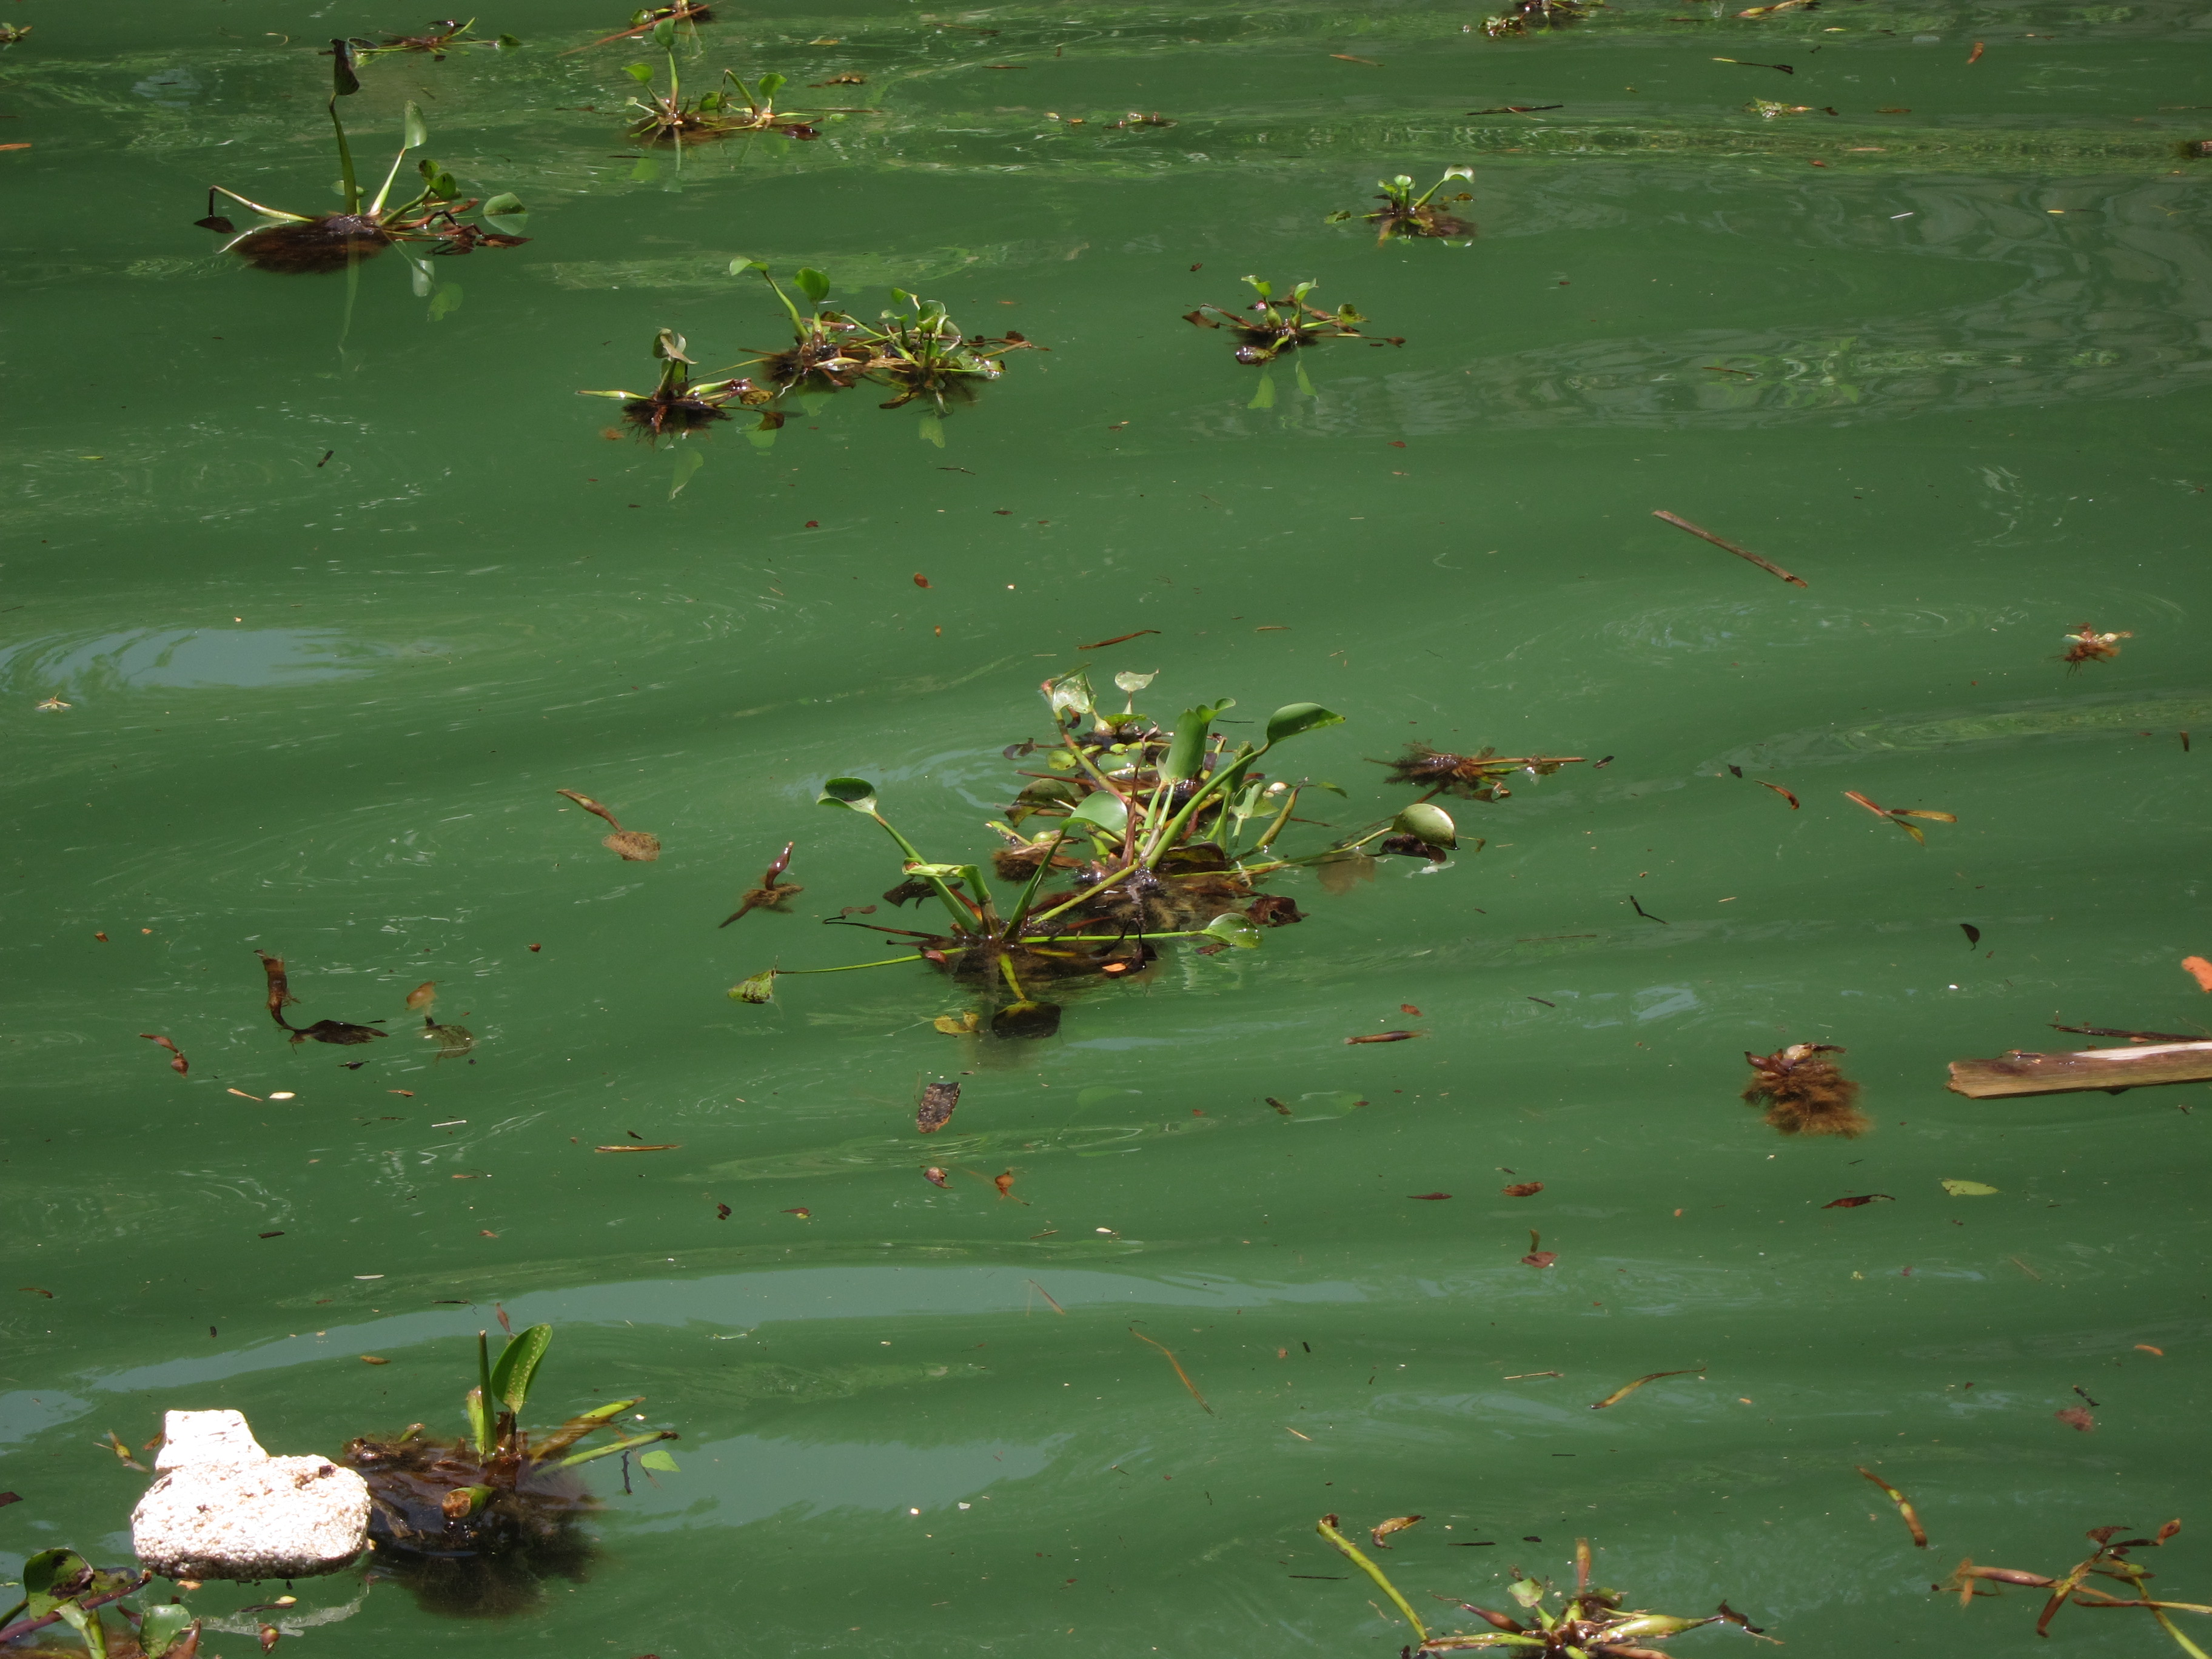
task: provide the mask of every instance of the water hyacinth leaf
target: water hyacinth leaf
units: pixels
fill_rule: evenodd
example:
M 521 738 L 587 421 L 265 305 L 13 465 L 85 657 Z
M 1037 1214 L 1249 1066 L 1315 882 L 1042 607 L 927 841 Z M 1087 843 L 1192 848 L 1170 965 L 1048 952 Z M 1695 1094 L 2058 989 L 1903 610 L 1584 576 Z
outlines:
M 1430 802 L 1415 802 L 1405 806 L 1393 821 L 1393 829 L 1400 833 L 1411 835 L 1428 845 L 1449 848 L 1456 847 L 1456 827 L 1448 812 Z
M 1212 919 L 1202 932 L 1238 948 L 1258 948 L 1261 939 L 1261 930 L 1247 916 L 1237 913 L 1225 913 Z
M 772 100 L 776 92 L 787 83 L 787 76 L 779 72 L 769 71 L 761 75 L 757 82 L 760 97 L 763 103 Z
M 817 805 L 840 806 L 873 817 L 878 810 L 878 793 L 875 786 L 865 781 L 850 777 L 836 777 L 826 781 L 817 797 Z
M 652 64 L 640 63 L 623 65 L 623 71 L 642 84 L 649 84 L 654 77 L 655 70 Z M 733 264 L 732 269 L 733 275 L 738 267 Z
M 195 1622 L 190 1609 L 177 1603 L 157 1605 L 144 1612 L 139 1632 L 139 1643 L 147 1659 L 161 1659 Z
M 424 180 L 426 195 L 443 200 L 451 200 L 458 198 L 459 191 L 457 180 L 452 173 L 434 160 L 425 158 L 417 163 L 418 172 Z
M 1046 691 L 1049 708 L 1055 718 L 1069 711 L 1081 715 L 1093 713 L 1093 692 L 1086 676 L 1079 672 L 1047 684 Z
M 830 279 L 826 274 L 817 269 L 801 267 L 793 273 L 793 283 L 810 301 L 818 306 L 827 298 L 831 288 Z
M 1312 730 L 1342 723 L 1345 717 L 1315 703 L 1292 703 L 1279 708 L 1268 718 L 1266 734 L 1267 743 L 1272 744 Z
M 1129 670 L 1118 672 L 1114 676 L 1114 684 L 1130 696 L 1147 688 L 1157 678 L 1159 671 L 1156 670 L 1141 674 Z
M 751 1004 L 769 1004 L 774 1001 L 773 986 L 778 970 L 771 969 L 751 976 L 732 988 L 727 994 L 732 999 Z
M 87 1611 L 78 1601 L 72 1599 L 60 1603 L 55 1609 L 64 1621 L 71 1626 L 83 1640 L 91 1659 L 108 1659 L 105 1629 L 95 1613 Z
M 1125 833 L 1128 814 L 1127 804 L 1119 796 L 1102 791 L 1088 795 L 1069 815 L 1069 823 L 1094 824 L 1115 836 Z
M 349 96 L 359 92 L 362 84 L 357 76 L 354 48 L 351 42 L 343 38 L 331 40 L 331 55 L 333 58 L 333 94 L 339 97 Z
M 1234 699 L 1225 699 L 1214 705 L 1201 705 L 1185 711 L 1179 719 L 1166 757 L 1159 767 L 1159 777 L 1166 782 L 1186 782 L 1198 776 L 1212 722 L 1223 712 L 1236 706 Z
M 653 44 L 665 51 L 672 51 L 676 26 L 672 18 L 664 18 L 654 25 L 651 35 Z
M 638 1461 L 641 1468 L 663 1473 L 679 1473 L 679 1467 L 672 1454 L 664 1449 L 657 1449 L 642 1453 Z
M 492 1390 L 511 1412 L 521 1413 L 535 1371 L 550 1346 L 554 1331 L 550 1324 L 538 1324 L 515 1334 L 506 1346 L 491 1372 Z
M 63 1547 L 39 1552 L 25 1559 L 21 1572 L 21 1583 L 25 1594 L 27 1610 L 34 1617 L 44 1617 L 70 1595 L 55 1594 L 57 1585 L 66 1588 L 91 1571 L 88 1563 L 75 1551 Z
M 503 234 L 520 234 L 526 228 L 528 215 L 520 198 L 511 192 L 501 192 L 485 202 L 481 210 L 484 223 Z
M 428 142 L 427 125 L 418 105 L 410 100 L 404 106 L 403 126 L 403 143 L 404 149 L 410 149 L 420 148 Z

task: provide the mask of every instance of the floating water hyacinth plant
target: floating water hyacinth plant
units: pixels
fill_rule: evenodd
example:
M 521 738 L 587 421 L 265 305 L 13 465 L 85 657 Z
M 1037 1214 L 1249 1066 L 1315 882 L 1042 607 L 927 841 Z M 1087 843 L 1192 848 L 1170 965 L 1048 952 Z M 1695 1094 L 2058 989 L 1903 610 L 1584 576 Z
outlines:
M 1623 1593 L 1591 1585 L 1592 1556 L 1588 1539 L 1576 1540 L 1576 1584 L 1571 1595 L 1531 1577 L 1515 1566 L 1508 1593 L 1518 1612 L 1507 1613 L 1462 1601 L 1455 1603 L 1492 1628 L 1469 1635 L 1433 1632 L 1375 1562 L 1341 1533 L 1338 1516 L 1329 1514 L 1317 1522 L 1317 1532 L 1382 1589 L 1412 1628 L 1418 1640 L 1407 1653 L 1423 1656 L 1473 1650 L 1492 1650 L 1567 1659 L 1667 1659 L 1646 1644 L 1716 1623 L 1730 1623 L 1762 1639 L 1773 1641 L 1723 1601 L 1717 1613 L 1697 1619 L 1622 1608 Z M 1421 1517 L 1409 1516 L 1385 1522 L 1373 1530 L 1373 1540 L 1381 1548 L 1384 1536 Z
M 101 1659 L 196 1659 L 202 1626 L 185 1607 L 172 1602 L 147 1607 L 138 1613 L 118 1607 L 126 1621 L 121 1629 L 110 1630 L 99 1611 L 143 1589 L 152 1575 L 96 1570 L 75 1550 L 58 1547 L 37 1552 L 25 1559 L 21 1571 L 21 1599 L 0 1616 L 0 1647 L 21 1659 L 76 1659 L 82 1654 Z M 78 1638 L 78 1643 L 56 1642 L 54 1626 L 64 1626 Z
M 338 39 L 332 41 L 333 84 L 328 104 L 342 174 L 343 212 L 310 216 L 260 204 L 221 185 L 210 188 L 208 216 L 195 222 L 234 239 L 224 246 L 260 270 L 293 274 L 339 271 L 397 243 L 428 243 L 434 254 L 465 254 L 480 246 L 500 247 L 520 245 L 526 216 L 519 198 L 505 192 L 482 202 L 478 224 L 462 216 L 479 208 L 478 198 L 463 198 L 453 175 L 431 159 L 417 162 L 422 188 L 407 200 L 394 202 L 395 187 L 408 153 L 428 143 L 427 126 L 416 104 L 405 106 L 402 145 L 374 198 L 368 198 L 357 176 L 337 101 L 361 90 L 353 42 Z M 220 193 L 272 222 L 239 235 L 232 221 L 216 213 L 215 198 Z
M 1511 35 L 1523 35 L 1534 29 L 1554 29 L 1570 27 L 1583 21 L 1586 14 L 1585 0 L 1514 0 L 1504 13 L 1486 18 L 1483 27 L 1486 34 L 1494 39 Z M 1602 3 L 1602 0 L 1589 0 L 1589 3 Z
M 623 390 L 581 390 L 577 395 L 621 400 L 624 419 L 651 443 L 664 435 L 679 436 L 730 418 L 725 406 L 732 403 L 757 408 L 771 402 L 775 394 L 739 376 L 695 382 L 689 376 L 693 365 L 684 337 L 666 328 L 657 332 L 652 355 L 661 365 L 659 384 L 652 392 L 641 393 Z M 781 415 L 769 410 L 763 417 L 763 427 L 781 425 Z
M 552 1327 L 540 1324 L 516 1334 L 493 1362 L 486 1333 L 479 1332 L 478 1384 L 466 1395 L 467 1436 L 450 1442 L 422 1437 L 419 1423 L 393 1438 L 358 1437 L 348 1444 L 339 1460 L 362 1474 L 371 1493 L 370 1533 L 376 1572 L 401 1581 L 432 1609 L 467 1614 L 512 1611 L 535 1601 L 538 1579 L 550 1575 L 578 1577 L 591 1549 L 575 1523 L 596 1504 L 576 1470 L 593 1460 L 629 1453 L 678 1435 L 668 1429 L 631 1433 L 582 1452 L 573 1449 L 640 1402 L 636 1398 L 608 1401 L 534 1439 L 519 1425 L 530 1387 L 552 1340 Z M 674 1469 L 666 1453 L 647 1453 L 647 1466 Z
M 1438 194 L 1452 179 L 1473 179 L 1472 167 L 1449 167 L 1437 183 L 1416 196 L 1413 177 L 1404 174 L 1377 181 L 1378 198 L 1385 204 L 1382 209 L 1362 216 L 1349 209 L 1328 215 L 1326 222 L 1344 222 L 1357 217 L 1377 226 L 1378 246 L 1395 237 L 1455 239 L 1474 236 L 1474 224 L 1459 218 L 1434 204 Z M 1472 201 L 1472 195 L 1464 191 L 1445 199 L 1456 202 Z
M 1232 311 L 1209 303 L 1186 315 L 1185 320 L 1206 328 L 1229 327 L 1243 340 L 1234 353 L 1238 362 L 1253 365 L 1266 364 L 1283 352 L 1333 337 L 1361 337 L 1353 325 L 1367 320 L 1348 303 L 1332 313 L 1309 305 L 1305 298 L 1318 284 L 1311 281 L 1297 283 L 1288 296 L 1277 298 L 1270 283 L 1250 275 L 1243 279 L 1254 289 L 1258 298 L 1241 311 Z
M 651 40 L 664 50 L 668 82 L 666 94 L 653 90 L 655 70 L 647 64 L 626 64 L 624 70 L 645 88 L 645 97 L 631 99 L 629 106 L 641 112 L 628 129 L 629 137 L 642 143 L 679 144 L 771 132 L 793 139 L 812 140 L 823 136 L 814 122 L 823 116 L 875 112 L 866 109 L 823 109 L 804 113 L 776 111 L 773 98 L 789 81 L 779 72 L 762 73 L 750 87 L 732 71 L 725 70 L 720 87 L 687 100 L 683 92 L 675 49 L 677 21 L 665 16 L 652 25 Z
M 1021 334 L 1011 331 L 1003 337 L 966 336 L 951 319 L 944 304 L 891 289 L 895 309 L 883 312 L 880 326 L 871 331 L 868 377 L 898 394 L 880 406 L 890 410 L 917 400 L 927 401 L 936 416 L 949 412 L 948 400 L 973 401 L 978 384 L 997 379 L 1004 373 L 1004 354 L 1013 350 L 1038 349 Z
M 357 62 L 366 62 L 379 55 L 394 52 L 427 53 L 435 61 L 442 61 L 448 52 L 465 48 L 482 48 L 495 51 L 520 49 L 523 43 L 513 35 L 503 33 L 489 38 L 471 34 L 475 21 L 447 20 L 434 20 L 422 34 L 390 34 L 380 42 L 357 36 L 349 40 Z
M 729 265 L 732 276 L 756 270 L 790 316 L 794 338 L 792 346 L 777 351 L 763 351 L 752 362 L 761 378 L 780 395 L 790 392 L 825 393 L 851 388 L 868 370 L 874 358 L 867 329 L 856 319 L 824 304 L 833 284 L 825 272 L 802 267 L 793 273 L 792 282 L 813 309 L 804 313 L 776 283 L 768 264 L 740 257 Z
M 2051 1620 L 2066 1605 L 2097 1607 L 2139 1607 L 2147 1610 L 2162 1630 L 2192 1659 L 2204 1659 L 2204 1650 L 2187 1638 L 2167 1615 L 2170 1611 L 2212 1615 L 2212 1607 L 2153 1598 L 2149 1593 L 2150 1573 L 2128 1559 L 2128 1552 L 2136 1548 L 2162 1547 L 2181 1529 L 2178 1518 L 2161 1526 L 2154 1536 L 2128 1538 L 2114 1543 L 2115 1535 L 2133 1529 L 2113 1525 L 2090 1529 L 2085 1535 L 2098 1547 L 2094 1554 L 2057 1578 L 2022 1571 L 1978 1566 L 1969 1557 L 1954 1571 L 1949 1588 L 1957 1589 L 1962 1608 L 1976 1598 L 2000 1595 L 1999 1586 L 2009 1584 L 2050 1591 L 2035 1628 L 2039 1636 L 2047 1636 Z M 2129 1593 L 2118 1597 L 2087 1583 L 2094 1577 L 2118 1582 Z
M 1191 939 L 1201 953 L 1258 945 L 1263 927 L 1302 921 L 1294 902 L 1259 890 L 1272 875 L 1363 854 L 1358 849 L 1391 835 L 1411 837 L 1423 855 L 1441 860 L 1457 838 L 1449 817 L 1433 804 L 1296 858 L 1273 850 L 1304 789 L 1336 786 L 1266 775 L 1259 764 L 1292 738 L 1342 720 L 1316 703 L 1291 703 L 1267 717 L 1261 742 L 1231 743 L 1214 726 L 1231 701 L 1189 708 L 1167 730 L 1130 706 L 1119 713 L 1100 707 L 1086 678 L 1079 673 L 1044 684 L 1054 738 L 1012 745 L 1009 758 L 1042 755 L 1003 821 L 988 823 L 1002 842 L 988 865 L 932 861 L 883 815 L 875 786 L 859 778 L 833 778 L 823 787 L 820 804 L 873 820 L 902 854 L 900 882 L 883 896 L 891 903 L 941 907 L 949 927 L 902 928 L 836 919 L 906 941 L 908 954 L 842 968 L 763 970 L 731 991 L 738 1001 L 769 1003 L 778 977 L 927 962 L 986 1000 L 989 1033 L 1002 1039 L 1048 1036 L 1058 1029 L 1062 1010 L 1041 994 L 1055 982 L 1121 979 L 1142 973 L 1164 939 Z M 938 1023 L 941 1030 L 983 1029 L 981 1019 Z M 1018 890 L 1005 902 L 992 890 L 990 877 Z M 1123 675 L 1117 683 L 1140 690 L 1151 675 Z

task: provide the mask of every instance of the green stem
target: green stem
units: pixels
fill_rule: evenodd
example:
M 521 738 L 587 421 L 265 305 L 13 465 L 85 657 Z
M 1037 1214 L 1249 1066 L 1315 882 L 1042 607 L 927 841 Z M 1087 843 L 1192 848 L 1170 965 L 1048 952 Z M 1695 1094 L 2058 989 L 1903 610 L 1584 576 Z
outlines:
M 1025 1002 L 1030 1000 L 1016 975 L 1010 957 L 1000 953 L 998 961 L 1002 976 L 1013 993 L 1018 1002 Z
M 479 1380 L 477 1401 L 471 1412 L 477 1449 L 480 1455 L 489 1455 L 493 1449 L 493 1437 L 491 1430 L 493 1391 L 491 1383 L 487 1331 L 479 1331 Z
M 775 969 L 779 976 L 808 974 L 819 974 L 845 971 L 851 971 L 924 959 L 919 953 L 894 958 L 884 959 L 874 962 L 813 969 Z
M 973 931 L 979 914 L 962 901 L 941 878 L 927 875 L 922 878 L 931 884 L 963 933 Z M 878 812 L 869 812 L 869 816 L 890 835 L 913 864 L 926 864 L 930 862 L 898 831 Z
M 1429 1640 L 1426 1627 L 1411 1605 L 1376 1565 L 1331 1524 L 1328 1517 L 1316 1522 L 1316 1530 L 1369 1576 L 1391 1600 L 1407 1620 L 1422 1644 Z
M 337 96 L 335 90 L 328 101 L 328 111 L 335 131 L 337 149 L 341 164 L 347 214 L 357 214 L 360 209 L 362 194 L 344 128 L 337 111 Z
M 1048 910 L 1041 912 L 1027 920 L 1033 923 L 1046 921 L 1094 896 L 1098 893 L 1127 878 L 1131 872 L 1131 866 L 1117 868 L 1097 884 Z
M 1248 751 L 1227 767 L 1218 767 L 1194 792 L 1191 799 L 1147 846 L 1144 860 L 1148 864 L 1165 848 L 1174 845 L 1178 836 L 1202 803 L 1222 789 L 1240 787 L 1253 766 L 1273 747 L 1272 743 Z
M 407 154 L 406 146 L 402 146 L 368 210 L 372 216 L 381 214 L 391 190 Z
M 1289 821 L 1299 792 L 1297 787 L 1294 787 L 1288 791 L 1282 810 L 1253 848 L 1254 852 L 1264 852 L 1268 848 Z
M 1024 922 L 1038 887 L 1051 867 L 1053 860 L 1066 837 L 1067 830 L 1063 824 L 1018 897 L 1010 925 L 1013 930 L 1018 931 Z
M 637 1435 L 587 1451 L 565 1457 L 553 1467 L 562 1469 L 576 1467 L 596 1459 L 635 1449 L 639 1446 L 665 1439 L 677 1437 L 675 1431 L 665 1430 Z

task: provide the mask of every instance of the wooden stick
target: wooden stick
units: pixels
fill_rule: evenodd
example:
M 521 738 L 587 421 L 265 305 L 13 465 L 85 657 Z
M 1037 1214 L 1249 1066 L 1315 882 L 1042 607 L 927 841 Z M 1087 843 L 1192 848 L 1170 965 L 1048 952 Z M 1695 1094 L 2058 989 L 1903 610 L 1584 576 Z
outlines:
M 1761 556 L 1729 541 L 1668 511 L 1655 510 L 1653 515 L 1727 550 L 1763 568 L 1790 583 L 1802 587 L 1809 586 L 1806 581 Z
M 1975 1099 L 2071 1091 L 2106 1090 L 2212 1079 L 2212 1041 L 2043 1054 L 2014 1050 L 1993 1059 L 1951 1061 L 1949 1089 Z

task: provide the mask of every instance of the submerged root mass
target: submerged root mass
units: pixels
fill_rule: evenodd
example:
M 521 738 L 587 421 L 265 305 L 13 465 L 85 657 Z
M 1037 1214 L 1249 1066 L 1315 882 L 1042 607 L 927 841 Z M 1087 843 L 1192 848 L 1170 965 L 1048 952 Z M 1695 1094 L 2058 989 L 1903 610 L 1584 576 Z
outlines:
M 375 218 L 368 215 L 334 214 L 307 221 L 275 224 L 250 233 L 234 244 L 234 251 L 256 270 L 283 274 L 321 274 L 338 271 L 383 252 L 394 239 Z
M 1829 1055 L 1844 1052 L 1832 1044 L 1792 1044 L 1770 1055 L 1745 1054 L 1755 1074 L 1741 1097 L 1748 1104 L 1765 1107 L 1764 1121 L 1784 1134 L 1858 1136 L 1872 1127 L 1871 1120 L 1856 1108 L 1860 1084 L 1844 1077 Z

